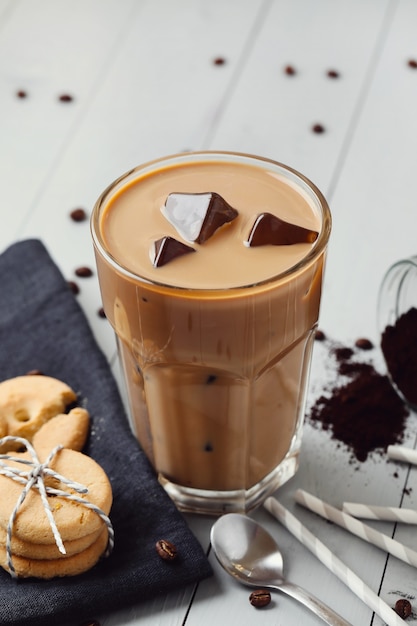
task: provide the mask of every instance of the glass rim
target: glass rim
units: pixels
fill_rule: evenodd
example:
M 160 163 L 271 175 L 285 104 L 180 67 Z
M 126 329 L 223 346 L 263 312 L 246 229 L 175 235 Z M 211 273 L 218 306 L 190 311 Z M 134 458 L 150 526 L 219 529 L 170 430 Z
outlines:
M 90 220 L 90 228 L 94 246 L 99 254 L 115 269 L 129 280 L 169 291 L 180 291 L 185 294 L 208 293 L 236 293 L 240 291 L 265 287 L 279 282 L 283 282 L 310 265 L 323 254 L 327 246 L 332 226 L 332 219 L 330 209 L 324 195 L 312 181 L 293 168 L 275 160 L 247 153 L 227 151 L 202 150 L 176 153 L 148 161 L 129 170 L 117 178 L 105 188 L 98 198 L 94 205 Z M 255 165 L 259 167 L 264 166 L 272 171 L 279 172 L 290 179 L 296 182 L 298 187 L 308 194 L 309 198 L 320 211 L 321 223 L 320 232 L 310 251 L 299 261 L 285 270 L 258 281 L 229 287 L 210 288 L 198 287 L 184 287 L 152 279 L 134 272 L 122 264 L 112 255 L 104 241 L 100 231 L 100 215 L 108 200 L 129 180 L 151 172 L 155 169 L 164 165 L 175 165 L 198 162 L 205 160 L 213 162 L 219 161 L 230 162 L 231 158 L 235 162 Z
M 417 255 L 410 255 L 412 256 L 402 258 L 392 263 L 385 272 L 378 290 L 377 303 L 377 325 L 380 332 L 384 331 L 387 325 L 392 325 L 402 313 L 402 301 L 403 295 L 411 279 L 417 277 Z M 387 310 L 391 317 L 387 319 Z

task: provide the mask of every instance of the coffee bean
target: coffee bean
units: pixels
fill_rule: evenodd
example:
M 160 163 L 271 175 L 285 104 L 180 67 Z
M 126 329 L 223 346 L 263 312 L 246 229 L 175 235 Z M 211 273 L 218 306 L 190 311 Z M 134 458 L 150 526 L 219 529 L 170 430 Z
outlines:
M 177 556 L 177 551 L 176 546 L 169 541 L 163 539 L 156 541 L 156 550 L 159 556 L 164 560 L 170 561 L 174 560 Z
M 402 618 L 404 619 L 410 616 L 412 611 L 412 607 L 410 602 L 406 599 L 399 599 L 396 603 L 394 609 L 397 614 Z
M 27 97 L 27 92 L 23 90 L 19 90 L 16 92 L 16 96 L 21 99 L 23 99 Z
M 59 99 L 60 102 L 67 103 L 72 102 L 74 98 L 70 94 L 64 93 L 66 94 L 61 94 L 58 99 Z
M 315 340 L 318 341 L 323 341 L 327 338 L 326 337 L 325 333 L 321 330 L 317 329 L 315 333 Z
M 312 126 L 312 131 L 317 134 L 321 134 L 325 132 L 325 129 L 323 125 L 318 123 Z
M 214 65 L 221 66 L 219 65 L 224 65 L 226 62 L 226 60 L 222 57 L 218 57 L 213 60 Z
M 38 369 L 32 369 L 25 374 L 28 376 L 33 376 L 35 375 L 42 376 L 44 375 L 42 371 Z
M 332 69 L 327 71 L 327 76 L 330 78 L 335 79 L 339 78 L 340 75 L 338 71 Z
M 84 266 L 80 266 L 82 267 L 78 267 L 75 271 L 75 274 L 79 277 L 85 278 L 90 277 L 93 275 L 93 271 L 88 267 Z
M 103 307 L 100 307 L 97 312 L 98 316 L 104 319 L 106 318 L 106 315 Z
M 417 60 L 415 59 L 410 59 L 408 62 L 408 66 L 413 69 L 417 69 Z
M 80 291 L 80 290 L 76 282 L 72 281 L 67 281 L 67 284 L 70 289 L 74 295 L 78 295 Z
M 85 221 L 87 217 L 86 211 L 82 208 L 75 208 L 77 209 L 73 209 L 70 213 L 70 216 L 73 221 L 78 222 Z
M 355 343 L 356 347 L 362 350 L 370 350 L 374 348 L 373 344 L 369 339 L 365 338 L 358 338 Z
M 295 68 L 291 65 L 287 65 L 284 69 L 284 71 L 288 76 L 292 76 L 296 74 L 297 72 Z
M 271 601 L 271 595 L 269 591 L 264 589 L 260 589 L 250 593 L 249 600 L 252 605 L 257 608 L 261 608 L 267 606 Z

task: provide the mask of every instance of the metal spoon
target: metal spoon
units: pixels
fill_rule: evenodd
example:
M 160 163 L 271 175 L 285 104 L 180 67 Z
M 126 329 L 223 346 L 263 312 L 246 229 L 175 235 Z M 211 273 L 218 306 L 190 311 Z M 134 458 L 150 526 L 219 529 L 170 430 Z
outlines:
M 283 559 L 277 544 L 271 535 L 259 524 L 245 515 L 233 513 L 221 516 L 214 524 L 211 530 L 211 541 L 214 552 L 219 562 L 226 571 L 240 582 L 246 585 L 259 588 L 270 588 L 278 590 L 299 601 L 330 626 L 353 626 L 332 610 L 332 609 L 302 588 L 285 580 L 283 576 Z

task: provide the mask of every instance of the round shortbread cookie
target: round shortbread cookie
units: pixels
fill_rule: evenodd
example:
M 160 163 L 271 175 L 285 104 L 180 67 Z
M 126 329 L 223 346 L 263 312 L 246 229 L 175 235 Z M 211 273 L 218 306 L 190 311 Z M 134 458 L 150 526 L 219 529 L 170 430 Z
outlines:
M 31 441 L 34 434 L 46 422 L 53 417 L 64 412 L 67 406 L 76 401 L 77 397 L 74 391 L 62 381 L 51 377 L 40 375 L 27 375 L 6 380 L 0 383 L 0 419 L 7 422 L 7 435 L 23 437 Z
M 46 579 L 57 577 L 72 576 L 80 574 L 92 568 L 98 561 L 105 551 L 108 543 L 108 534 L 107 527 L 104 527 L 98 539 L 90 546 L 80 553 L 61 559 L 29 559 L 22 557 L 13 555 L 12 560 L 13 566 L 18 577 L 26 578 L 31 577 Z M 9 571 L 6 551 L 4 547 L 0 545 L 0 565 L 7 571 Z
M 55 542 L 52 544 L 38 544 L 26 542 L 21 540 L 14 535 L 12 537 L 11 546 L 12 554 L 24 557 L 28 559 L 56 559 L 65 558 L 80 553 L 89 547 L 97 540 L 103 529 L 104 521 L 100 528 L 96 531 L 78 539 L 71 541 L 67 541 L 63 542 L 66 550 L 66 554 L 61 554 Z M 6 549 L 7 531 L 0 526 L 0 549 Z
M 102 467 L 91 458 L 79 452 L 68 449 L 62 449 L 55 456 L 50 465 L 52 469 L 69 480 L 82 484 L 89 490 L 87 494 L 75 494 L 99 508 L 107 515 L 110 510 L 112 502 L 112 489 L 108 478 Z M 72 541 L 93 533 L 101 527 L 102 520 L 96 512 L 81 504 L 60 496 L 53 496 L 47 498 L 63 541 Z M 54 539 L 38 490 L 33 487 L 27 495 L 16 516 L 13 528 L 13 535 L 24 541 L 31 543 L 52 544 Z M 4 475 L 0 475 L 0 525 L 6 530 L 11 513 L 14 509 L 24 487 L 16 481 Z M 49 486 L 71 493 L 71 489 L 54 478 L 46 477 L 44 482 Z M 9 466 L 24 470 L 28 467 L 17 462 L 7 461 Z M 15 454 L 16 458 L 30 459 L 29 452 Z M 46 458 L 47 454 L 43 453 L 38 455 L 42 463 Z
M 41 426 L 41 427 L 33 436 L 32 443 L 37 451 L 45 450 L 49 451 L 57 445 L 61 445 L 66 448 L 81 451 L 85 444 L 88 436 L 90 419 L 88 411 L 82 408 L 78 407 L 73 409 L 67 414 L 61 414 L 54 417 Z

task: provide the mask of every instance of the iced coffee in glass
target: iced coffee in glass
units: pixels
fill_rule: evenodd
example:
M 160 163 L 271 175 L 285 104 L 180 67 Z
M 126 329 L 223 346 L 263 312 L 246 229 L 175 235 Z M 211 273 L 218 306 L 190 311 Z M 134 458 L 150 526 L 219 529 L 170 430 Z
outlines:
M 106 189 L 97 202 L 92 217 L 92 231 L 104 310 L 115 332 L 129 400 L 131 426 L 161 482 L 181 510 L 215 514 L 253 509 L 294 474 L 297 468 L 313 339 L 318 320 L 325 256 L 331 225 L 330 211 L 320 191 L 302 175 L 279 163 L 249 155 L 220 152 L 196 152 L 179 154 L 147 163 L 125 174 Z

